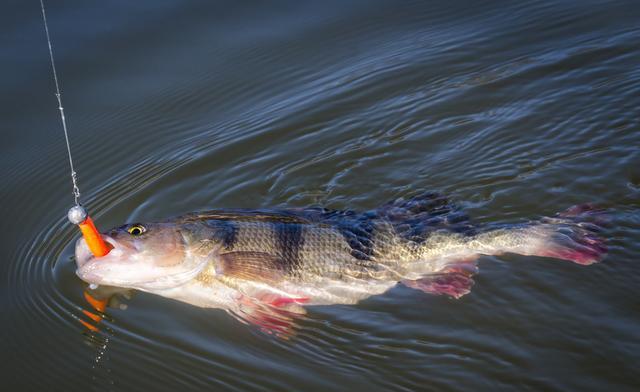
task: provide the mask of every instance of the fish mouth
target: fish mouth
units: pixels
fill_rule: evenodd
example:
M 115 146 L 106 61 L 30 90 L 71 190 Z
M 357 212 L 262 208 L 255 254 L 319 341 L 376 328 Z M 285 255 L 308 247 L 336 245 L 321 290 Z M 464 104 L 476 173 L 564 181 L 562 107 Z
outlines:
M 77 267 L 76 273 L 81 280 L 91 284 L 102 284 L 103 280 L 101 276 L 95 273 L 92 268 L 89 268 L 93 261 L 98 259 L 90 250 L 85 240 L 82 237 L 77 240 L 75 248 L 75 255 Z M 108 259 L 121 258 L 124 254 L 125 249 L 114 239 L 107 235 L 101 234 L 102 239 L 112 247 L 108 254 L 99 258 L 100 262 L 104 262 Z
M 76 263 L 79 269 L 88 263 L 96 258 L 89 248 L 84 238 L 82 237 L 77 240 L 75 247 L 75 253 Z M 120 252 L 116 253 L 122 253 L 118 244 L 112 237 L 107 235 L 101 234 L 102 239 L 112 247 L 110 253 L 115 250 L 120 250 Z

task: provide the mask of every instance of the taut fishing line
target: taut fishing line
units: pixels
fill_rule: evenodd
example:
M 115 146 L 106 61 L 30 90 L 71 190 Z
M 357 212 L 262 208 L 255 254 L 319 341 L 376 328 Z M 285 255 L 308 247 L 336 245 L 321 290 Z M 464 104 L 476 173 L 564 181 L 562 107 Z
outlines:
M 40 0 L 43 21 L 48 45 L 50 61 L 56 92 L 55 94 L 57 99 L 66 143 L 73 187 L 73 192 L 75 205 L 79 206 L 80 191 L 77 182 L 77 175 L 74 168 L 70 145 L 64 111 L 56 68 L 53 53 L 52 45 L 43 0 Z

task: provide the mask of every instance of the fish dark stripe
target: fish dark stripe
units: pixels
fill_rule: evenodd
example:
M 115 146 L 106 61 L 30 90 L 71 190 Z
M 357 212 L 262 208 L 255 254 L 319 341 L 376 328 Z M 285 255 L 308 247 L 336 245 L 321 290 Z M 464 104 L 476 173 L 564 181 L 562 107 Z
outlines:
M 238 230 L 236 226 L 233 221 L 210 220 L 212 221 L 207 221 L 207 224 L 211 227 L 215 229 L 215 239 L 221 242 L 225 249 L 228 251 L 232 250 L 237 241 L 237 234 Z
M 224 221 L 223 224 L 223 236 L 222 238 L 223 242 L 223 246 L 228 250 L 232 250 L 237 240 L 237 228 L 232 221 Z
M 281 257 L 282 269 L 290 273 L 292 273 L 299 269 L 301 263 L 300 252 L 304 244 L 303 225 L 294 223 L 273 223 L 273 227 L 275 235 L 276 245 Z
M 343 236 L 345 240 L 349 245 L 351 249 L 350 253 L 355 259 L 370 261 L 373 254 L 374 246 L 373 238 L 375 227 L 373 221 L 366 216 L 362 215 L 359 219 L 353 219 L 339 223 L 337 227 L 340 232 Z

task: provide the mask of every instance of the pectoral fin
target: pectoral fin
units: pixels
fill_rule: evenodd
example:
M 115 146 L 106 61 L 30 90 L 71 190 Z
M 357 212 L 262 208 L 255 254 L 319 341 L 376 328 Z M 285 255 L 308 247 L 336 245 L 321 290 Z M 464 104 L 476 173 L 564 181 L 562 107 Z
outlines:
M 222 275 L 235 278 L 254 281 L 271 283 L 280 281 L 284 278 L 285 272 L 281 267 L 283 264 L 282 260 L 277 256 L 261 252 L 244 251 L 224 253 L 219 256 L 219 260 L 216 266 L 216 273 Z
M 281 338 L 289 338 L 294 335 L 297 322 L 305 316 L 306 312 L 302 305 L 308 301 L 309 298 L 280 296 L 272 293 L 265 292 L 253 297 L 242 295 L 238 298 L 237 307 L 229 310 L 230 314 L 243 323 L 257 326 L 261 330 L 266 333 L 275 335 Z

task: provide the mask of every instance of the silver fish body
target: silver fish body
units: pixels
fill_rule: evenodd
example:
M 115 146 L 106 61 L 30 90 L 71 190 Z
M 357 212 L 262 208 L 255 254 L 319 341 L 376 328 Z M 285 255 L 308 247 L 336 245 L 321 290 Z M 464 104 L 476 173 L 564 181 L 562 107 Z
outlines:
M 399 282 L 428 293 L 445 294 L 457 298 L 469 292 L 477 269 L 475 261 L 479 255 L 495 255 L 507 252 L 552 257 L 587 264 L 599 261 L 606 251 L 602 240 L 594 234 L 600 227 L 588 221 L 597 214 L 588 207 L 575 208 L 557 216 L 519 224 L 478 227 L 471 224 L 467 217 L 445 198 L 435 193 L 427 193 L 407 200 L 399 199 L 367 212 L 340 211 L 317 208 L 278 210 L 219 210 L 189 214 L 161 223 L 124 225 L 103 235 L 115 247 L 109 255 L 98 259 L 92 257 L 81 238 L 75 247 L 79 276 L 87 282 L 139 289 L 204 307 L 214 307 L 235 311 L 248 303 L 272 306 L 331 304 L 353 304 L 366 297 L 382 293 Z

